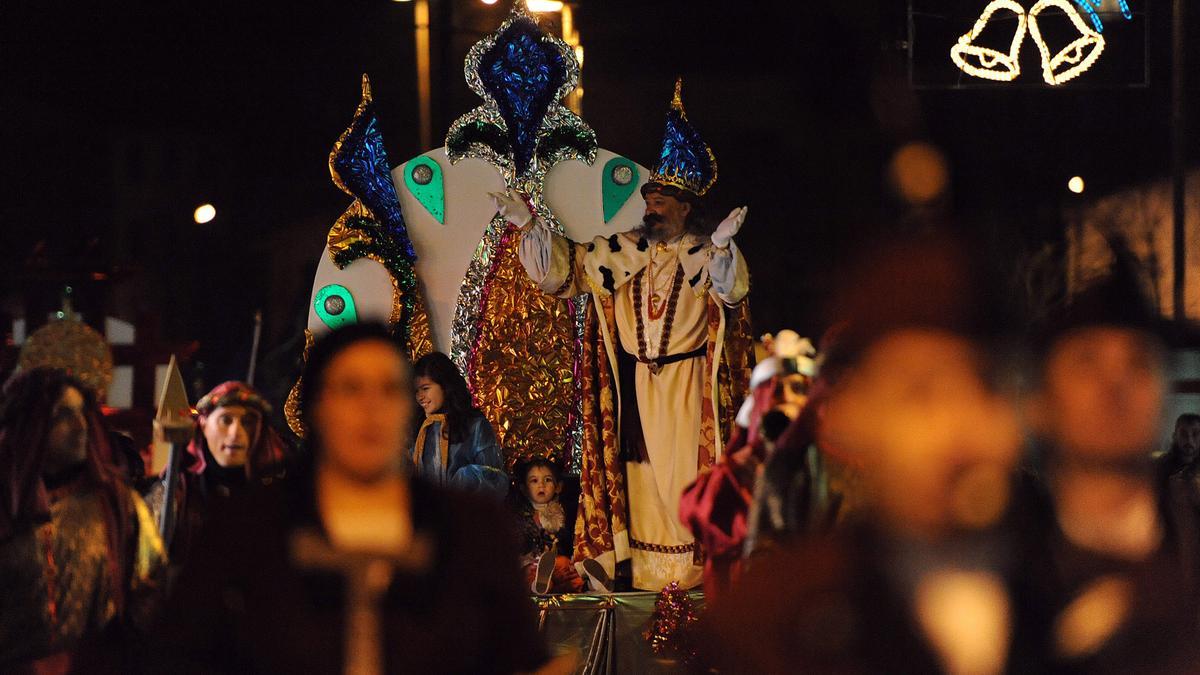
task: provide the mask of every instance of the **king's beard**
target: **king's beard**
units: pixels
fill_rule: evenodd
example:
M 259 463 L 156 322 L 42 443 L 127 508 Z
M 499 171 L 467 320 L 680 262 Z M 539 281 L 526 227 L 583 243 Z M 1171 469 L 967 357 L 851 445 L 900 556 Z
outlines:
M 642 229 L 648 240 L 656 242 L 669 240 L 682 233 L 683 228 L 675 231 L 663 220 L 662 216 L 656 213 L 650 213 L 644 219 L 642 225 Z

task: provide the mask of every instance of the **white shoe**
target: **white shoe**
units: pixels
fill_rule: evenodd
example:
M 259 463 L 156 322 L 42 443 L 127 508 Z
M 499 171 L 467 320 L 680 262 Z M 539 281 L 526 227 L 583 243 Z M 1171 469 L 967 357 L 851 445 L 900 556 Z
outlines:
M 534 593 L 542 595 L 549 593 L 555 564 L 555 551 L 551 549 L 542 554 L 538 559 L 534 580 L 532 585 L 532 589 Z
M 584 560 L 582 565 L 589 580 L 589 587 L 595 592 L 610 594 L 614 592 L 612 580 L 611 579 L 602 565 L 594 559 L 589 558 Z

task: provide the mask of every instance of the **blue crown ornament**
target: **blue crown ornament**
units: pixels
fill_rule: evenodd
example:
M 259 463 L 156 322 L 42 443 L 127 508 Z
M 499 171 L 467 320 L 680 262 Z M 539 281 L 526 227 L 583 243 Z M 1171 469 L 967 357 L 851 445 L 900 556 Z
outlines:
M 577 87 L 581 69 L 574 50 L 563 41 L 545 32 L 527 8 L 525 0 L 516 0 L 508 18 L 494 33 L 484 37 L 472 47 L 467 56 L 464 73 L 469 88 L 486 102 L 452 123 L 446 139 L 447 151 L 452 164 L 469 157 L 483 159 L 500 169 L 508 186 L 539 192 L 546 172 L 561 160 L 578 159 L 590 165 L 595 159 L 598 147 L 595 132 L 575 114 L 561 104 L 561 100 Z
M 713 152 L 688 120 L 682 101 L 682 77 L 676 80 L 674 95 L 667 117 L 662 147 L 658 162 L 652 172 L 649 183 L 664 186 L 672 186 L 702 196 L 715 184 L 718 175 L 717 164 Z

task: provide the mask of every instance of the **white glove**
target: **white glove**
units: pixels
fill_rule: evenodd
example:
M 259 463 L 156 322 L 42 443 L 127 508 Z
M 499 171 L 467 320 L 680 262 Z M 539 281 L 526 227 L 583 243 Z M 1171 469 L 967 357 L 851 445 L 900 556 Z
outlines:
M 497 212 L 509 222 L 520 228 L 524 228 L 529 224 L 533 217 L 527 204 L 518 196 L 514 196 L 510 191 L 505 193 L 493 192 L 489 193 L 495 203 Z
M 729 243 L 740 229 L 746 217 L 748 211 L 748 207 L 740 207 L 732 210 L 727 218 L 722 221 L 711 236 L 711 240 L 717 248 L 724 249 L 728 247 Z

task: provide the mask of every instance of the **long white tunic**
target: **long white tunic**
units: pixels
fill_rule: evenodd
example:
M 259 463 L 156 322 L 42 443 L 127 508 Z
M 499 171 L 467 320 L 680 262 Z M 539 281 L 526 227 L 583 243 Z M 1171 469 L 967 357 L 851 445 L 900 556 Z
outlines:
M 613 294 L 617 336 L 605 335 L 606 341 L 615 340 L 628 354 L 639 356 L 638 320 L 633 281 L 641 274 L 641 315 L 646 359 L 691 352 L 707 345 L 707 295 L 711 293 L 730 306 L 740 301 L 749 289 L 745 261 L 733 242 L 725 249 L 716 249 L 708 238 L 689 234 L 661 245 L 646 241 L 638 231 L 598 238 L 586 245 L 575 244 L 537 222 L 522 238 L 519 257 L 531 278 L 543 291 L 567 298 L 586 292 Z M 628 541 L 616 541 L 616 560 L 632 558 L 633 583 L 636 588 L 656 591 L 674 580 L 687 589 L 701 583 L 702 567 L 694 563 L 694 539 L 677 515 L 683 489 L 696 478 L 706 360 L 701 357 L 664 365 L 655 375 L 645 362 L 636 364 L 635 376 L 636 397 L 649 463 L 626 463 L 629 521 Z M 670 294 L 671 273 L 684 275 L 665 351 L 658 353 L 667 315 L 651 318 L 651 295 L 656 289 L 664 302 Z M 575 269 L 571 269 L 573 248 Z

